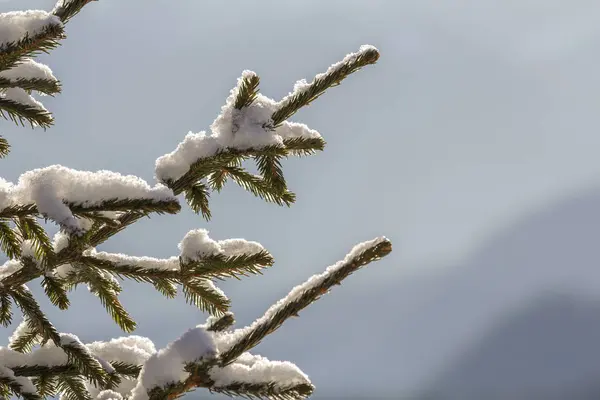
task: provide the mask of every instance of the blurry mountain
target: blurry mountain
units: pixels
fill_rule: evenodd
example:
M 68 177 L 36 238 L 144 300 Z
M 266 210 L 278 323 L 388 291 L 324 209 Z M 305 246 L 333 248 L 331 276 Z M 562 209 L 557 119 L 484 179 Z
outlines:
M 261 352 L 296 361 L 308 373 L 318 387 L 314 399 L 324 399 L 333 396 L 366 396 L 370 398 L 418 398 L 409 394 L 437 389 L 443 396 L 430 396 L 431 400 L 457 399 L 470 400 L 465 394 L 474 393 L 476 399 L 518 400 L 517 394 L 525 394 L 525 399 L 535 399 L 538 393 L 543 393 L 543 399 L 577 399 L 600 398 L 600 306 L 595 301 L 600 298 L 600 191 L 594 189 L 535 210 L 494 235 L 460 265 L 436 269 L 420 277 L 400 275 L 399 279 L 367 287 L 351 279 L 332 295 L 323 299 L 301 315 L 300 322 L 293 321 L 261 345 Z M 490 391 L 501 390 L 494 399 Z M 373 266 L 369 273 L 376 274 L 377 266 Z

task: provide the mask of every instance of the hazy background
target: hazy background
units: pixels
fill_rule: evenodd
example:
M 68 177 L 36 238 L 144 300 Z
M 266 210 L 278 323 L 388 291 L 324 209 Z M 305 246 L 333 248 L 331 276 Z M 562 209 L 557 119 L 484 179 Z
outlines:
M 261 92 L 279 100 L 300 77 L 309 79 L 364 43 L 376 45 L 382 54 L 379 64 L 359 72 L 293 117 L 320 131 L 329 143 L 325 152 L 307 159 L 293 159 L 284 163 L 289 185 L 299 196 L 290 210 L 264 203 L 232 185 L 212 199 L 213 221 L 208 224 L 190 212 L 142 221 L 102 246 L 102 250 L 160 257 L 176 255 L 176 245 L 188 230 L 206 226 L 213 238 L 243 237 L 263 243 L 276 258 L 276 265 L 262 277 L 221 284 L 231 299 L 239 324 L 249 323 L 296 284 L 341 258 L 355 243 L 383 234 L 394 241 L 393 254 L 354 276 L 262 343 L 255 351 L 270 358 L 292 360 L 307 372 L 317 387 L 314 399 L 339 398 L 469 400 L 591 399 L 600 397 L 600 156 L 599 78 L 600 2 L 588 0 L 453 1 L 413 0 L 182 1 L 102 0 L 86 7 L 67 27 L 68 39 L 52 55 L 43 57 L 63 84 L 63 94 L 42 100 L 56 116 L 56 125 L 47 131 L 22 129 L 4 121 L 1 132 L 14 146 L 9 158 L 0 162 L 0 175 L 15 182 L 25 170 L 57 163 L 84 170 L 109 169 L 153 180 L 154 159 L 174 148 L 187 132 L 207 129 L 243 69 L 252 69 L 261 76 Z M 139 323 L 138 334 L 148 336 L 161 346 L 206 318 L 179 299 L 168 301 L 145 285 L 127 285 L 122 300 Z M 44 307 L 60 330 L 76 332 L 84 342 L 121 335 L 88 291 L 78 290 L 67 313 Z M 33 8 L 52 9 L 52 0 L 15 0 L 0 3 L 0 11 Z

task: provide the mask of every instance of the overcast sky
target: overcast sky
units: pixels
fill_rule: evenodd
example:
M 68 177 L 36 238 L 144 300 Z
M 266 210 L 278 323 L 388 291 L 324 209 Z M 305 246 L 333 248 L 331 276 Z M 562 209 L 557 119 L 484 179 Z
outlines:
M 140 222 L 104 245 L 102 250 L 160 257 L 176 255 L 176 245 L 188 230 L 205 227 L 215 239 L 240 237 L 261 242 L 276 257 L 276 265 L 262 277 L 223 284 L 240 323 L 249 323 L 296 284 L 341 258 L 356 243 L 384 234 L 395 243 L 392 255 L 354 276 L 262 344 L 257 351 L 271 358 L 293 360 L 312 377 L 319 395 L 371 393 L 371 398 L 411 390 L 432 378 L 459 346 L 483 335 L 499 311 L 525 303 L 527 296 L 568 276 L 576 291 L 600 277 L 591 267 L 584 274 L 564 272 L 534 286 L 543 265 L 509 302 L 521 272 L 511 267 L 494 299 L 471 288 L 496 276 L 485 268 L 499 269 L 504 251 L 485 252 L 505 232 L 518 232 L 521 222 L 572 198 L 593 192 L 600 182 L 598 94 L 600 90 L 597 49 L 600 42 L 600 3 L 590 0 L 453 1 L 413 0 L 180 1 L 102 0 L 86 7 L 67 27 L 68 37 L 52 55 L 40 57 L 63 83 L 63 94 L 42 101 L 55 114 L 56 125 L 47 131 L 23 129 L 4 121 L 2 131 L 14 148 L 7 159 L 0 161 L 1 176 L 14 182 L 26 170 L 56 164 L 87 170 L 108 169 L 153 180 L 154 159 L 172 150 L 188 131 L 207 130 L 243 69 L 255 70 L 261 77 L 261 92 L 279 100 L 299 78 L 309 79 L 363 44 L 376 45 L 382 53 L 378 64 L 362 70 L 293 117 L 319 131 L 329 143 L 323 154 L 284 162 L 289 187 L 298 194 L 298 202 L 289 209 L 264 203 L 230 184 L 224 192 L 212 197 L 213 222 L 207 223 L 187 209 L 177 216 L 163 216 Z M 122 300 L 139 323 L 139 334 L 151 337 L 160 347 L 205 317 L 178 300 L 165 300 L 143 285 L 128 285 Z M 79 335 L 85 342 L 121 335 L 94 297 L 79 289 L 72 309 L 64 313 L 45 307 L 59 328 Z M 466 289 L 451 291 L 456 315 L 441 306 L 439 294 L 449 273 L 461 277 L 472 272 L 480 279 Z M 0 2 L 0 11 L 31 8 L 52 9 L 52 0 L 17 0 Z M 557 252 L 565 240 L 580 241 L 577 231 L 552 244 Z M 475 303 L 479 309 L 463 320 L 461 312 Z M 528 246 L 523 246 L 521 263 L 528 267 Z M 532 231 L 543 236 L 548 228 L 543 224 Z M 434 322 L 419 325 L 420 317 Z M 545 244 L 534 251 L 546 252 Z

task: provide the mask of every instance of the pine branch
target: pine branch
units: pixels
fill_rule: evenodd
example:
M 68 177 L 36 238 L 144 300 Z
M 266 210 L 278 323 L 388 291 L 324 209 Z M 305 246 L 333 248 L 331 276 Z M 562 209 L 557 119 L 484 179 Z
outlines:
M 313 155 L 317 151 L 323 151 L 326 143 L 324 139 L 320 138 L 312 138 L 296 137 L 294 138 L 287 138 L 283 140 L 284 145 L 288 151 L 290 155 L 301 156 L 306 156 Z
M 259 77 L 253 72 L 247 71 L 244 75 L 240 80 L 240 84 L 238 86 L 237 95 L 234 104 L 234 109 L 240 110 L 244 107 L 249 107 L 253 102 L 258 94 L 258 88 L 260 81 Z
M 5 387 L 11 392 L 15 395 L 25 400 L 41 400 L 41 397 L 36 393 L 30 393 L 24 389 L 22 385 L 15 379 L 8 375 L 13 371 L 8 368 L 0 366 L 0 396 L 2 393 L 2 387 Z M 6 397 L 10 397 L 9 393 L 5 393 Z
M 270 187 L 277 193 L 283 193 L 287 190 L 287 185 L 284 177 L 280 158 L 276 156 L 266 155 L 261 155 L 256 158 L 256 165 L 266 184 Z
M 232 346 L 221 354 L 221 365 L 226 365 L 232 362 L 243 353 L 256 346 L 265 337 L 276 330 L 288 319 L 293 316 L 319 298 L 335 285 L 340 285 L 341 281 L 368 263 L 378 260 L 391 252 L 391 243 L 386 239 L 367 249 L 347 260 L 337 268 L 326 275 L 315 285 L 307 286 L 304 291 L 288 301 L 281 300 L 276 308 L 272 309 L 260 319 L 249 327 L 243 330 L 243 334 L 235 342 Z
M 230 305 L 230 301 L 222 292 L 215 288 L 212 282 L 199 278 L 193 278 L 183 283 L 183 293 L 187 303 L 196 306 L 201 310 L 207 312 L 212 315 L 221 315 L 229 309 Z
M 55 377 L 47 375 L 41 375 L 33 378 L 34 383 L 38 390 L 38 394 L 44 398 L 54 396 L 56 395 L 56 390 L 57 380 Z
M 10 145 L 6 139 L 4 137 L 0 136 L 0 158 L 4 158 L 5 157 L 9 154 L 10 150 Z
M 12 322 L 12 316 L 10 296 L 6 293 L 0 292 L 0 324 L 5 327 L 8 327 Z
M 271 116 L 273 127 L 277 127 L 284 121 L 288 119 L 301 108 L 309 104 L 323 94 L 330 87 L 339 85 L 344 79 L 361 68 L 368 65 L 376 63 L 379 57 L 379 52 L 374 48 L 367 48 L 366 50 L 359 53 L 355 57 L 351 57 L 347 62 L 330 69 L 325 73 L 317 75 L 313 81 L 304 88 L 283 99 L 280 108 Z
M 198 182 L 185 190 L 185 198 L 187 202 L 192 209 L 196 214 L 201 213 L 206 221 L 210 220 L 211 216 L 211 212 L 209 208 L 209 199 L 210 195 L 207 188 L 205 184 Z
M 11 228 L 7 222 L 0 220 L 0 248 L 9 258 L 13 259 L 17 258 L 21 256 L 21 243 L 16 233 Z
M 54 327 L 47 318 L 40 308 L 37 302 L 27 287 L 23 285 L 18 288 L 14 288 L 9 292 L 14 301 L 28 320 L 28 327 L 30 331 L 39 333 L 41 336 L 43 341 L 52 340 L 58 347 L 60 344 L 60 336 Z
M 234 316 L 232 312 L 226 312 L 226 313 L 207 324 L 206 331 L 221 332 L 232 326 L 235 322 Z
M 53 304 L 62 310 L 66 310 L 70 306 L 70 302 L 67 295 L 67 291 L 65 283 L 59 279 L 48 276 L 45 276 L 42 281 L 41 284 L 47 296 Z
M 39 126 L 45 129 L 51 126 L 54 122 L 51 113 L 44 109 L 12 100 L 5 97 L 0 97 L 0 116 L 6 119 L 14 122 L 18 125 L 25 126 L 23 122 L 28 122 L 32 128 Z
M 25 330 L 15 339 L 11 342 L 10 347 L 12 350 L 23 353 L 27 353 L 31 351 L 34 345 L 38 344 L 42 341 L 39 333 L 31 330 Z M 28 326 L 32 325 L 30 321 L 26 318 L 24 321 Z
M 141 366 L 127 363 L 123 362 L 111 362 L 112 367 L 114 368 L 115 372 L 122 376 L 125 376 L 131 378 L 137 378 L 141 371 Z
M 61 346 L 68 358 L 68 363 L 73 365 L 79 373 L 83 375 L 88 380 L 97 387 L 105 385 L 108 381 L 108 376 L 98 361 L 83 344 L 76 342 L 72 342 Z
M 27 216 L 21 216 L 15 219 L 15 224 L 23 240 L 31 240 L 33 244 L 35 253 L 37 259 L 41 260 L 42 265 L 44 265 L 49 257 L 54 256 L 52 244 L 44 229 L 34 218 Z
M 26 34 L 20 41 L 4 43 L 0 48 L 0 71 L 9 69 L 22 60 L 27 57 L 33 57 L 40 53 L 48 53 L 59 45 L 59 40 L 66 38 L 62 24 L 49 24 L 42 29 L 37 33 L 33 35 Z
M 32 204 L 26 205 L 13 205 L 3 209 L 0 209 L 0 218 L 15 218 L 33 215 L 36 215 L 38 212 L 36 206 Z
M 51 96 L 61 92 L 61 83 L 55 80 L 39 78 L 25 78 L 11 79 L 0 77 L 0 89 L 15 88 L 20 88 L 27 91 L 37 91 Z
M 120 289 L 117 283 L 106 278 L 100 273 L 93 268 L 82 265 L 78 275 L 82 282 L 87 283 L 92 293 L 96 294 L 107 311 L 112 318 L 123 331 L 129 333 L 134 331 L 136 327 L 136 323 L 121 304 L 117 296 Z
M 64 400 L 92 400 L 92 399 L 85 386 L 83 379 L 78 376 L 64 375 L 58 377 L 58 382 L 56 386 L 57 391 L 62 394 L 61 399 Z
M 274 188 L 272 184 L 264 179 L 260 176 L 254 175 L 249 173 L 240 167 L 226 166 L 221 169 L 232 178 L 239 185 L 246 190 L 258 197 L 281 206 L 286 205 L 288 207 L 295 202 L 295 194 L 289 191 L 284 188 L 282 192 L 280 188 Z
M 271 254 L 265 250 L 251 254 L 242 254 L 229 257 L 222 255 L 214 255 L 202 258 L 201 260 L 181 265 L 184 273 L 191 273 L 197 277 L 222 279 L 227 278 L 234 278 L 238 279 L 242 276 L 247 276 L 250 274 L 261 274 L 261 269 L 273 265 L 274 260 Z
M 79 13 L 84 6 L 94 1 L 99 1 L 97 0 L 59 0 L 53 11 L 53 14 L 60 18 L 63 23 L 67 22 L 73 17 Z
M 223 387 L 209 387 L 209 391 L 226 395 L 232 397 L 236 396 L 249 399 L 289 400 L 299 400 L 308 398 L 314 392 L 314 386 L 309 383 L 301 383 L 282 390 L 277 382 L 250 383 L 240 382 L 235 382 Z

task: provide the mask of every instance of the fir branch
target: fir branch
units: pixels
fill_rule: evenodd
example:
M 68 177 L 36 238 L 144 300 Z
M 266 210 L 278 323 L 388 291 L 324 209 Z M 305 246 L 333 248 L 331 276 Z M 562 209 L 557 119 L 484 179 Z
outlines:
M 44 229 L 34 218 L 26 216 L 21 216 L 15 219 L 15 224 L 17 227 L 23 240 L 31 240 L 33 243 L 35 254 L 37 259 L 41 260 L 42 266 L 46 263 L 48 258 L 53 256 L 53 248 L 50 240 Z
M 6 139 L 4 137 L 0 136 L 0 158 L 4 158 L 5 157 L 9 154 L 10 150 L 10 145 Z
M 164 181 L 163 183 L 166 185 L 177 195 L 184 191 L 187 187 L 217 171 L 222 168 L 233 164 L 236 160 L 253 157 L 260 155 L 269 155 L 285 157 L 288 153 L 285 147 L 279 146 L 266 146 L 259 149 L 250 148 L 242 150 L 232 148 L 228 148 L 219 152 L 213 156 L 200 158 L 192 164 L 186 173 L 180 178 L 174 181 Z
M 126 363 L 124 362 L 119 361 L 115 362 L 111 362 L 112 367 L 114 368 L 115 372 L 122 376 L 125 376 L 131 378 L 137 378 L 141 371 L 142 367 L 138 365 Z
M 53 14 L 60 18 L 63 23 L 67 22 L 73 17 L 79 13 L 84 6 L 94 1 L 99 1 L 97 0 L 58 0 L 58 2 L 53 10 Z
M 47 296 L 53 304 L 62 310 L 66 310 L 70 306 L 70 302 L 68 298 L 67 293 L 66 284 L 60 279 L 48 276 L 45 276 L 42 281 L 41 284 Z
M 8 222 L 0 220 L 0 248 L 10 259 L 14 259 L 21 256 L 21 243 L 17 235 L 14 230 L 12 230 Z
M 28 353 L 32 351 L 33 346 L 41 342 L 41 338 L 38 332 L 27 330 L 21 333 L 18 337 L 11 342 L 10 347 L 12 350 L 23 353 Z M 25 321 L 29 327 L 32 325 L 26 318 Z M 14 373 L 17 374 L 17 372 Z
M 261 269 L 273 265 L 274 260 L 271 254 L 265 250 L 251 254 L 242 254 L 229 257 L 219 254 L 205 257 L 198 261 L 182 265 L 182 270 L 186 272 L 190 272 L 197 277 L 222 279 L 227 278 L 234 278 L 239 279 L 240 276 L 247 276 L 250 274 L 261 274 Z
M 324 150 L 326 143 L 324 139 L 320 138 L 313 138 L 295 137 L 293 138 L 287 138 L 282 141 L 284 145 L 291 155 L 300 156 L 304 156 L 313 155 L 316 151 L 320 151 Z
M 220 291 L 211 284 L 212 282 L 199 278 L 193 278 L 183 282 L 183 293 L 187 303 L 196 306 L 201 310 L 207 312 L 212 315 L 221 315 L 229 309 L 230 305 L 230 300 Z
M 59 81 L 50 79 L 36 78 L 25 78 L 11 79 L 0 77 L 0 89 L 15 88 L 20 88 L 27 91 L 37 91 L 51 96 L 61 92 L 61 86 Z
M 201 213 L 206 221 L 210 220 L 211 216 L 211 212 L 209 208 L 209 199 L 210 195 L 208 189 L 204 183 L 198 182 L 185 190 L 185 198 L 187 202 L 192 209 L 196 214 Z
M 285 190 L 282 192 L 278 189 L 274 189 L 273 186 L 260 176 L 254 175 L 246 171 L 242 167 L 227 166 L 222 168 L 236 183 L 246 190 L 258 197 L 281 206 L 286 205 L 288 207 L 295 202 L 295 194 L 289 191 Z
M 235 322 L 234 316 L 232 312 L 226 312 L 225 314 L 211 322 L 207 323 L 206 331 L 221 332 L 227 329 L 232 326 Z
M 117 283 L 106 278 L 92 268 L 87 267 L 78 272 L 81 278 L 83 276 L 82 281 L 87 283 L 92 293 L 96 294 L 107 311 L 112 318 L 123 331 L 129 333 L 136 329 L 136 323 L 127 312 L 118 299 L 117 294 L 120 289 Z
M 78 371 L 76 367 L 71 364 L 55 365 L 50 366 L 44 365 L 39 365 L 22 365 L 16 366 L 12 368 L 16 376 L 37 377 L 45 376 L 48 377 L 63 375 L 77 375 Z
M 6 367 L 0 366 L 0 388 L 3 386 L 7 387 L 13 394 L 25 400 L 41 400 L 41 397 L 36 393 L 31 393 L 24 391 L 22 385 L 16 380 L 11 377 L 6 375 L 2 375 L 3 370 L 7 370 L 12 372 L 12 370 Z
M 277 193 L 283 193 L 287 190 L 287 185 L 284 177 L 280 158 L 276 156 L 266 155 L 259 155 L 256 159 L 256 165 L 266 184 L 270 187 Z
M 81 377 L 77 376 L 67 375 L 60 375 L 58 378 L 58 382 L 56 386 L 57 391 L 61 393 L 61 399 L 64 400 L 92 400 L 92 399 L 85 386 L 84 381 Z
M 314 392 L 314 386 L 309 383 L 300 383 L 284 389 L 281 388 L 279 382 L 250 383 L 241 382 L 235 382 L 223 387 L 209 387 L 209 391 L 226 395 L 231 397 L 236 396 L 251 399 L 287 400 L 299 400 L 308 398 Z
M 56 388 L 57 380 L 55 376 L 45 375 L 47 374 L 42 374 L 32 379 L 38 390 L 39 395 L 43 397 L 50 397 L 56 395 Z
M 8 327 L 12 322 L 12 317 L 13 315 L 11 309 L 12 304 L 8 293 L 0 292 L 0 324 L 5 327 Z
M 148 214 L 140 212 L 135 211 L 131 211 L 125 213 L 117 218 L 118 224 L 109 226 L 110 225 L 105 225 L 93 233 L 88 239 L 89 245 L 94 247 L 104 242 L 119 232 L 123 230 Z
M 49 24 L 42 29 L 37 33 L 33 35 L 26 34 L 23 38 L 15 42 L 8 42 L 0 46 L 0 71 L 9 69 L 22 60 L 27 57 L 33 57 L 40 53 L 48 53 L 59 45 L 59 40 L 66 38 L 62 24 Z
M 98 361 L 83 344 L 76 342 L 72 343 L 60 345 L 62 349 L 68 357 L 68 363 L 73 365 L 77 371 L 93 384 L 98 387 L 104 385 L 108 382 L 108 377 L 106 372 Z
M 134 280 L 137 282 L 144 282 L 153 284 L 158 281 L 165 280 L 169 281 L 174 284 L 178 283 L 180 280 L 181 274 L 179 270 L 170 270 L 145 268 L 135 265 L 117 264 L 109 260 L 102 259 L 92 256 L 80 256 L 78 261 L 93 268 L 96 268 L 107 271 L 121 279 L 126 278 Z
M 39 333 L 41 336 L 43 341 L 52 340 L 58 347 L 60 344 L 60 336 L 54 327 L 47 318 L 40 308 L 39 305 L 27 287 L 23 285 L 18 288 L 14 288 L 9 292 L 14 301 L 24 314 L 28 321 L 28 327 L 30 331 Z
M 248 328 L 243 329 L 243 335 L 228 349 L 221 353 L 221 365 L 226 365 L 232 362 L 243 353 L 256 346 L 265 337 L 279 328 L 289 318 L 296 315 L 303 309 L 319 298 L 335 285 L 340 285 L 341 281 L 368 263 L 378 260 L 391 252 L 391 242 L 386 239 L 366 249 L 348 260 L 326 276 L 316 285 L 311 286 L 294 298 L 288 301 L 282 300 L 279 307 L 273 310 Z
M 171 200 L 157 201 L 153 199 L 122 199 L 114 198 L 104 200 L 96 204 L 90 205 L 84 205 L 65 202 L 65 203 L 71 210 L 74 215 L 84 214 L 88 215 L 92 212 L 107 211 L 124 211 L 122 212 L 132 211 L 145 213 L 170 214 L 176 214 L 181 210 L 181 206 L 177 200 Z
M 0 210 L 0 218 L 16 218 L 25 216 L 36 215 L 38 212 L 36 206 L 33 204 L 29 204 L 25 205 L 13 205 Z
M 260 82 L 260 78 L 253 72 L 248 71 L 240 80 L 237 90 L 237 95 L 234 104 L 234 109 L 240 110 L 244 107 L 249 107 L 253 102 L 258 94 L 258 87 Z
M 23 103 L 4 97 L 0 97 L 0 116 L 17 124 L 23 126 L 25 121 L 29 123 L 32 128 L 39 126 L 45 129 L 51 126 L 54 122 L 53 118 L 50 112 L 42 108 Z
M 309 104 L 323 94 L 330 87 L 339 85 L 344 79 L 361 68 L 368 65 L 376 63 L 379 57 L 379 53 L 375 48 L 371 48 L 358 54 L 347 62 L 329 70 L 325 73 L 317 75 L 313 81 L 306 87 L 301 90 L 296 91 L 282 100 L 280 108 L 271 116 L 273 127 L 277 127 L 284 121 L 288 119 L 301 108 Z
M 158 201 L 151 199 L 107 199 L 97 204 L 89 205 L 85 205 L 69 202 L 64 202 L 75 216 L 83 217 L 117 226 L 120 223 L 102 216 L 97 212 L 108 211 L 117 211 L 147 214 L 147 213 L 168 214 L 176 214 L 181 210 L 181 206 L 177 200 L 172 200 Z M 29 204 L 25 205 L 14 205 L 0 210 L 0 218 L 28 216 L 39 216 L 40 214 L 35 204 Z M 122 221 L 119 217 L 118 221 Z

